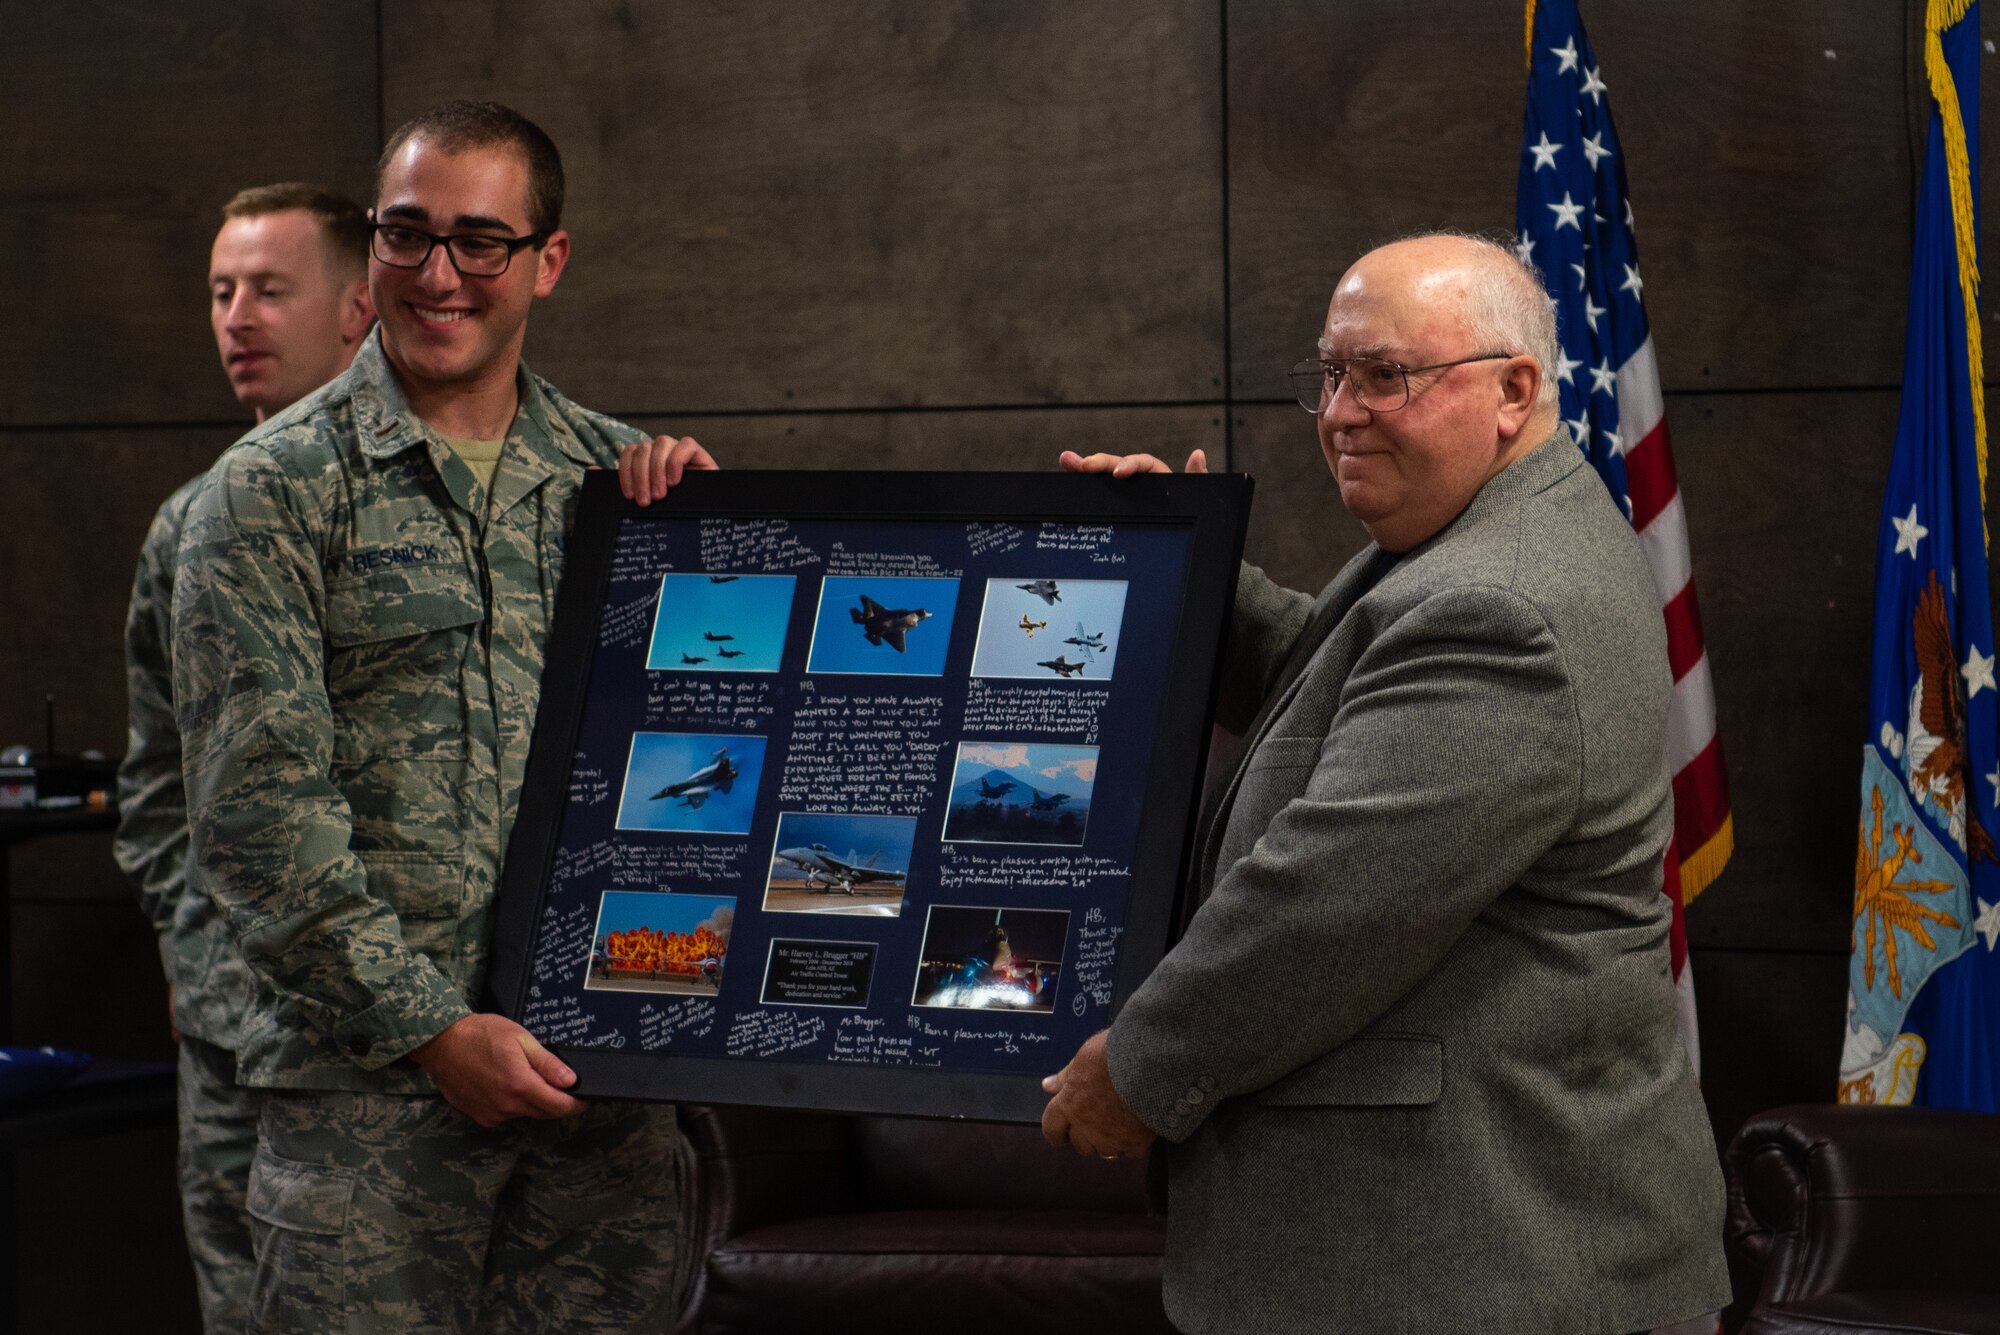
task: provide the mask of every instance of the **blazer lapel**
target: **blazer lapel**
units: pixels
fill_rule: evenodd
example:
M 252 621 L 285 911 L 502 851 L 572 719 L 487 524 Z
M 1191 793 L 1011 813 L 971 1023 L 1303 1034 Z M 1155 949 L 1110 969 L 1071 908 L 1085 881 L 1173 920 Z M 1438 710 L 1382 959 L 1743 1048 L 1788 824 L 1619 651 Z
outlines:
M 1323 592 L 1318 605 L 1272 685 L 1261 708 L 1245 732 L 1245 743 L 1228 781 L 1212 790 L 1200 821 L 1194 893 L 1185 911 L 1190 916 L 1212 889 L 1220 847 L 1220 833 L 1247 766 L 1275 717 L 1291 700 L 1308 665 L 1356 601 L 1372 587 L 1381 573 L 1382 550 L 1371 544 L 1348 563 Z

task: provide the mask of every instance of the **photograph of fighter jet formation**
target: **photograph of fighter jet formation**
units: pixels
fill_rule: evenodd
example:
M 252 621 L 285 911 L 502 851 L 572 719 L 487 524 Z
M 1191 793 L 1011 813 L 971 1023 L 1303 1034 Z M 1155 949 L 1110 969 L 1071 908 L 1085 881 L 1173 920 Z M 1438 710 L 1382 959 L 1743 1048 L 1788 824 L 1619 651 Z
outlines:
M 959 581 L 951 578 L 830 576 L 823 580 L 807 672 L 920 676 L 941 676 L 951 637 Z
M 987 580 L 971 674 L 975 677 L 1025 678 L 1048 681 L 1101 682 L 1112 679 L 1128 585 L 1123 580 L 1025 580 L 1017 577 Z M 1054 612 L 1044 606 L 1042 592 L 1046 589 L 1061 596 Z
M 747 835 L 752 821 L 765 749 L 765 738 L 741 734 L 700 734 L 637 732 L 633 737 L 616 823 L 618 830 Z
M 1000 1010 L 1047 1013 L 1054 1009 L 1059 988 L 1068 917 L 1068 911 L 966 906 L 933 906 L 928 913 L 920 965 L 912 997 L 913 1006 Z
M 916 817 L 781 812 L 763 906 L 766 911 L 834 914 L 846 916 L 897 917 L 901 912 L 917 824 Z
M 792 575 L 664 573 L 645 666 L 650 670 L 749 673 L 772 673 L 780 670 L 796 583 Z
M 629 991 L 711 997 L 719 993 L 737 903 L 733 897 L 659 892 L 608 891 L 602 894 L 584 986 L 586 990 Z
M 945 842 L 977 842 L 1075 846 L 1082 844 L 1089 814 L 1099 751 L 1098 747 L 1031 743 L 961 742 L 958 749 L 942 837 Z

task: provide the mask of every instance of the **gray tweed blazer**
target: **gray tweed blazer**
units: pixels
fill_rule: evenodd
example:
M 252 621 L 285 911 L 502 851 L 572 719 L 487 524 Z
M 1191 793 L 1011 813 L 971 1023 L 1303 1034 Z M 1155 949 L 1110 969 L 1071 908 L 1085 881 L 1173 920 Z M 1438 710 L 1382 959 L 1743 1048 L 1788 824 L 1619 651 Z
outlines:
M 1632 532 L 1597 477 L 1561 433 L 1492 479 L 1458 518 L 1366 588 L 1376 548 L 1361 553 L 1315 601 L 1243 568 L 1223 678 L 1222 724 L 1240 731 L 1265 706 L 1196 864 L 1201 905 L 1185 936 L 1115 1020 L 1108 1045 L 1113 1082 L 1128 1105 L 1164 1139 L 1170 1195 L 1167 1312 L 1183 1331 L 1603 1334 L 1639 1330 L 1722 1308 L 1730 1296 L 1722 1252 L 1723 1187 L 1708 1122 L 1675 1026 L 1661 860 L 1672 819 L 1663 732 L 1671 688 L 1658 598 Z M 1266 701 L 1294 652 L 1310 656 L 1276 701 Z

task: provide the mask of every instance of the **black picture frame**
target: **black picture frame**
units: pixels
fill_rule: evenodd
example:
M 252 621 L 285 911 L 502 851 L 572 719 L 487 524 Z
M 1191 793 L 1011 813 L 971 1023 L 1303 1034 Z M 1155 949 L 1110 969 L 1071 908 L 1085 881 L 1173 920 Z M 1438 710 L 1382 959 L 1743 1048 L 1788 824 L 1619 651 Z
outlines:
M 1181 912 L 1179 898 L 1191 850 L 1217 684 L 1218 659 L 1232 604 L 1252 491 L 1251 478 L 1241 474 L 1150 475 L 1127 479 L 1057 473 L 729 471 L 690 474 L 666 501 L 643 509 L 622 498 L 613 472 L 586 477 L 556 605 L 523 793 L 497 896 L 487 987 L 492 1008 L 529 1026 L 579 1074 L 579 1094 L 1021 1122 L 1037 1122 L 1045 1102 L 1039 1077 L 1067 1062 L 1081 1038 L 1108 1023 L 1168 949 Z M 1044 962 L 1034 986 L 1053 988 L 1052 1009 L 1068 985 L 1075 1011 L 1049 1026 L 1058 1040 L 1020 1057 L 979 1059 L 1016 1062 L 1017 1070 L 941 1060 L 936 1064 L 753 1055 L 749 1047 L 735 1055 L 631 1044 L 622 1027 L 608 1041 L 566 1000 L 571 1024 L 548 1021 L 550 1000 L 627 961 L 607 962 L 609 894 L 600 895 L 581 983 L 550 981 L 576 949 L 573 931 L 564 952 L 551 927 L 551 876 L 560 857 L 583 848 L 593 856 L 615 852 L 608 844 L 671 840 L 652 829 L 619 828 L 603 847 L 572 831 L 565 846 L 565 815 L 576 796 L 575 774 L 586 723 L 601 734 L 615 692 L 593 678 L 607 639 L 607 594 L 615 567 L 637 544 L 687 542 L 686 534 L 774 524 L 875 535 L 893 547 L 899 534 L 942 532 L 938 525 L 964 526 L 965 534 L 1027 534 L 1039 549 L 1051 534 L 1109 532 L 1103 560 L 1118 560 L 1118 535 L 1184 551 L 1177 591 L 1150 595 L 1170 606 L 1171 624 L 1142 626 L 1148 643 L 1131 645 L 1134 677 L 1157 683 L 1149 760 L 1144 766 L 1131 843 L 1107 1007 L 1084 1001 L 1081 965 L 1065 943 L 1052 969 Z M 728 973 L 716 982 L 714 1023 L 731 1027 L 793 1004 L 768 1001 L 769 973 L 783 953 L 788 971 L 829 928 L 839 939 L 854 939 L 854 920 L 799 915 L 799 927 L 762 924 L 769 950 L 755 1012 L 737 1002 L 725 1010 L 721 990 L 737 976 L 738 952 L 724 948 Z M 933 1013 L 925 996 L 928 936 L 918 945 L 909 1003 L 881 1002 L 881 1017 L 921 1033 L 933 1018 L 954 1033 L 991 1012 Z M 822 673 L 780 670 L 772 674 L 767 697 L 796 703 Z M 759 773 L 752 820 L 782 820 L 776 798 Z M 952 802 L 950 752 L 931 776 L 940 803 Z M 637 778 L 640 729 L 635 722 L 623 782 L 630 792 Z M 576 995 L 598 1008 L 635 1003 L 580 990 Z M 730 899 L 736 930 L 725 942 L 748 939 L 738 898 Z M 1150 570 L 1127 572 L 1142 593 L 1165 574 Z M 646 1003 L 649 1012 L 699 1004 L 676 996 Z M 701 562 L 680 562 L 669 573 L 688 577 L 711 572 Z M 658 652 L 661 616 L 655 607 L 646 652 Z M 702 800 L 682 792 L 672 804 L 680 812 Z M 926 911 L 955 907 L 932 891 Z M 577 828 L 604 819 L 578 809 Z M 826 581 L 825 570 L 797 571 L 802 579 Z M 937 677 L 952 689 L 972 690 L 944 672 Z M 954 646 L 967 631 L 960 623 L 950 627 Z M 838 957 L 820 975 L 841 977 Z M 741 860 L 749 871 L 756 850 L 747 846 Z M 856 633 L 872 632 L 852 610 Z M 848 967 L 860 964 L 859 951 L 846 951 Z M 772 874 L 763 904 L 778 891 Z M 555 905 L 581 912 L 560 895 Z

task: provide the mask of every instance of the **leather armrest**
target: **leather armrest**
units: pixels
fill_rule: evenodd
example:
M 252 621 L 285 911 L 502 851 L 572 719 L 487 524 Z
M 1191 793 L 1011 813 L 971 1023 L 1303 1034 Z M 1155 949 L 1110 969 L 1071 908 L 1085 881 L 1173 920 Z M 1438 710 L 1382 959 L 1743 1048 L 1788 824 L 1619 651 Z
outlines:
M 848 1146 L 846 1119 L 832 1114 L 681 1103 L 680 1120 L 692 1157 L 682 1212 L 689 1231 L 686 1255 L 698 1270 L 715 1243 L 782 1220 L 830 1213 L 838 1207 Z
M 2000 1117 L 1947 1109 L 1799 1104 L 1762 1113 L 1745 1122 L 1724 1156 L 1730 1192 L 1725 1236 L 1734 1272 L 1756 1283 L 1760 1303 L 1864 1289 L 2000 1293 L 2000 1268 L 1991 1265 L 1991 1239 L 2000 1233 Z

